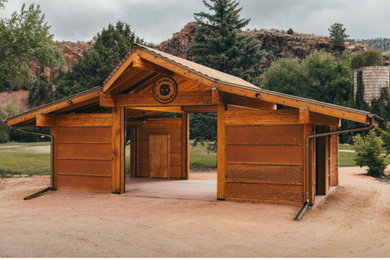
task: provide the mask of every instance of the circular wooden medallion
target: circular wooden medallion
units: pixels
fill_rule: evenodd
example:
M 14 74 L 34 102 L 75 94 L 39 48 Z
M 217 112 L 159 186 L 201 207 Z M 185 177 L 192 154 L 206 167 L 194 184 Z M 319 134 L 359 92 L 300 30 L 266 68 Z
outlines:
M 153 95 L 156 100 L 160 103 L 166 104 L 171 102 L 176 98 L 178 91 L 177 83 L 170 77 L 166 76 L 161 78 L 160 78 L 154 83 L 153 88 Z

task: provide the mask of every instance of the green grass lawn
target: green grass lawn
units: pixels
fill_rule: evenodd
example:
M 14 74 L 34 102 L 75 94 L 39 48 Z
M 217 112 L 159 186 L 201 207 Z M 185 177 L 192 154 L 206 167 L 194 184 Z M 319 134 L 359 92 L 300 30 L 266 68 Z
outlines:
M 353 145 L 347 144 L 339 144 L 339 149 L 344 150 L 354 150 L 353 147 Z
M 12 143 L 0 144 L 0 177 L 7 177 L 7 175 L 21 174 L 32 175 L 43 175 L 50 174 L 50 153 L 37 153 L 30 150 L 26 150 L 26 148 L 36 147 L 41 146 L 49 146 L 49 143 L 45 142 L 41 142 L 37 143 Z

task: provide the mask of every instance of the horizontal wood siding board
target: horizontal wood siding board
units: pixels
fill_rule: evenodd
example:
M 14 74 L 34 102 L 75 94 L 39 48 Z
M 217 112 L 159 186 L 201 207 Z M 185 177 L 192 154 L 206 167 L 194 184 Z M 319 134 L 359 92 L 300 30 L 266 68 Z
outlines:
M 112 159 L 111 144 L 57 144 L 57 158 L 73 158 L 94 159 Z
M 279 126 L 272 125 L 274 126 L 232 126 L 226 127 L 227 145 L 291 145 L 303 145 L 303 140 L 302 131 L 303 129 L 301 125 L 287 125 Z
M 226 125 L 240 125 L 244 126 L 251 125 L 265 125 L 269 124 L 278 125 L 295 124 L 299 124 L 299 110 L 294 110 L 287 109 L 283 110 L 268 110 L 246 111 L 226 111 L 225 122 Z
M 111 192 L 111 178 L 100 177 L 78 176 L 61 175 L 57 175 L 57 183 L 58 181 L 57 188 L 58 190 L 81 191 L 107 192 Z
M 81 143 L 111 143 L 111 127 L 96 127 L 92 128 L 90 127 L 57 127 L 57 143 L 76 143 L 74 144 Z
M 268 163 L 272 163 L 293 164 L 302 163 L 302 146 L 273 146 L 269 145 L 265 146 L 240 146 L 236 145 L 234 146 L 227 146 L 226 150 L 226 154 L 227 162 L 247 162 Z
M 65 160 L 57 159 L 57 174 L 77 175 L 90 176 L 100 176 L 111 177 L 111 173 L 112 169 L 111 164 L 111 160 L 100 161 L 92 160 Z
M 262 183 L 275 184 L 281 184 L 302 185 L 303 166 L 285 166 L 253 165 L 244 165 L 240 164 L 236 165 L 232 164 L 227 164 L 227 175 L 226 177 L 227 181 L 245 181 Z
M 303 195 L 302 191 L 303 187 L 294 185 L 285 185 L 263 184 L 236 183 L 226 182 L 226 193 L 225 195 L 226 199 L 241 200 L 246 200 L 255 201 L 276 203 L 285 204 L 300 205 L 303 201 Z
M 85 113 L 83 114 L 65 114 L 57 115 L 56 118 L 56 125 L 59 126 L 106 126 L 110 127 L 112 124 L 112 114 L 110 113 L 93 113 L 89 114 Z

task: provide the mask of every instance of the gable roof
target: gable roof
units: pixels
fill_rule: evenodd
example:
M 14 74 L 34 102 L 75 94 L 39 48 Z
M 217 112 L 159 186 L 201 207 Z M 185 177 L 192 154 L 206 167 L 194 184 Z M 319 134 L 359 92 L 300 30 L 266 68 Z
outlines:
M 242 79 L 175 56 L 155 49 L 138 44 L 134 44 L 133 48 L 130 51 L 103 83 L 103 87 L 98 87 L 77 94 L 34 109 L 8 119 L 8 124 L 12 126 L 34 119 L 36 113 L 52 113 L 68 107 L 75 105 L 75 101 L 71 104 L 67 104 L 67 99 L 80 100 L 81 104 L 90 100 L 96 101 L 99 97 L 100 92 L 105 92 L 112 87 L 116 79 L 135 61 L 134 57 L 139 56 L 143 59 L 180 75 L 214 88 L 225 93 L 233 94 L 251 98 L 257 100 L 298 108 L 307 107 L 310 111 L 330 116 L 354 121 L 362 123 L 368 123 L 373 118 L 378 121 L 383 121 L 383 119 L 369 112 L 350 108 L 286 94 L 268 90 L 262 89 Z

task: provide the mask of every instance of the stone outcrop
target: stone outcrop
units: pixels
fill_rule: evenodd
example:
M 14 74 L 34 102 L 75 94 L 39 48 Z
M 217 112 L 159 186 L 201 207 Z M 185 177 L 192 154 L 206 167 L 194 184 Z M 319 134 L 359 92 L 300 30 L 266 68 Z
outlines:
M 93 44 L 90 42 L 57 42 L 58 46 L 62 51 L 64 54 L 65 61 L 64 68 L 67 69 L 71 68 L 71 65 L 73 61 L 79 61 L 83 59 L 83 51 L 89 51 L 93 48 Z M 42 73 L 42 69 L 40 65 L 36 62 L 31 63 L 31 69 L 35 75 L 38 75 Z M 47 77 L 48 76 L 50 82 L 56 75 L 54 75 L 51 69 L 47 67 L 46 66 L 43 70 L 43 71 Z
M 337 56 L 341 56 L 341 52 L 332 50 L 331 45 L 328 38 L 311 34 L 301 34 L 299 33 L 289 34 L 281 30 L 257 30 L 255 29 L 242 32 L 244 34 L 251 34 L 260 44 L 262 50 L 266 51 L 266 57 L 260 64 L 260 69 L 266 68 L 273 64 L 278 58 L 294 58 L 303 59 L 308 55 L 316 51 L 322 51 L 330 52 Z M 191 56 L 188 51 L 187 47 L 192 43 L 197 25 L 194 23 L 189 23 L 179 32 L 173 34 L 173 36 L 168 40 L 163 42 L 156 46 L 159 50 L 187 59 L 191 60 Z M 364 45 L 357 43 L 346 43 L 346 47 L 354 53 L 365 49 Z

